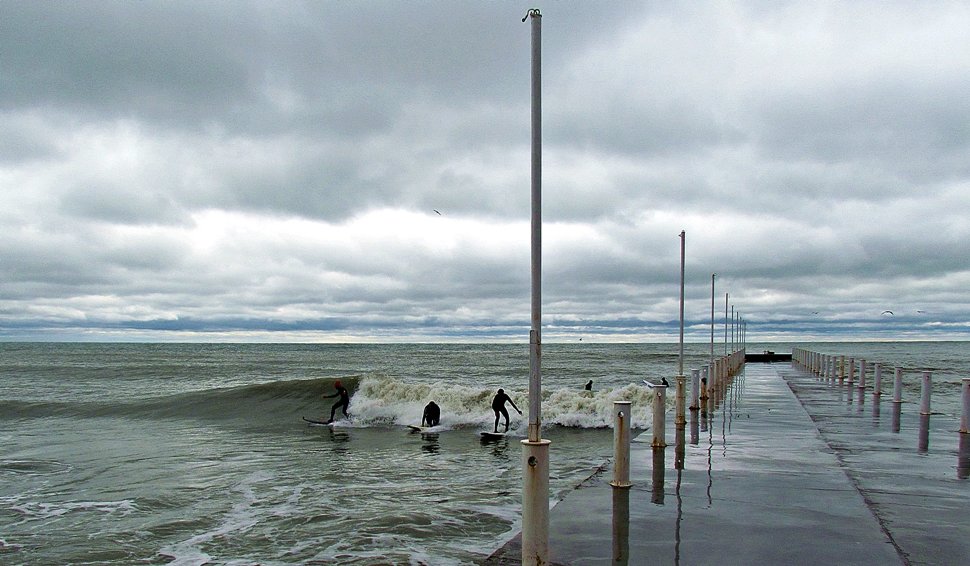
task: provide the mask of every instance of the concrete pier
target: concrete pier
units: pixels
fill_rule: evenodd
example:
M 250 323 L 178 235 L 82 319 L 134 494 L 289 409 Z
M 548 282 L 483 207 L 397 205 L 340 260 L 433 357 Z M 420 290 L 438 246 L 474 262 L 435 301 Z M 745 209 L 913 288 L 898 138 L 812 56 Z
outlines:
M 806 564 L 958 564 L 970 556 L 970 484 L 960 476 L 961 457 L 957 422 L 948 423 L 935 414 L 926 434 L 927 446 L 918 447 L 921 423 L 918 407 L 906 404 L 901 415 L 892 413 L 900 405 L 887 402 L 881 413 L 878 401 L 846 406 L 844 389 L 790 363 L 748 364 L 734 379 L 724 403 L 711 413 L 697 444 L 687 444 L 684 450 L 651 448 L 649 433 L 633 440 L 631 458 L 631 488 L 618 495 L 609 485 L 610 471 L 592 476 L 550 511 L 550 561 L 560 565 L 619 564 Z M 484 564 L 518 564 L 519 551 L 515 538 L 489 557 Z M 901 432 L 891 430 L 897 418 Z

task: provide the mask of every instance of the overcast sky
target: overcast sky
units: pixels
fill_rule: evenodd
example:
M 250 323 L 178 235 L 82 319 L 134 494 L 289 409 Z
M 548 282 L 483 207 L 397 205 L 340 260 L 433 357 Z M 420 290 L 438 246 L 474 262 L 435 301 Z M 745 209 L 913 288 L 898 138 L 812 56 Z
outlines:
M 530 24 L 521 21 L 530 6 L 542 11 L 543 203 L 543 341 L 677 341 L 681 229 L 686 231 L 686 339 L 708 340 L 714 271 L 717 318 L 723 319 L 725 296 L 747 323 L 749 340 L 970 338 L 970 5 L 965 2 L 657 2 L 351 1 L 307 2 L 179 1 L 65 2 L 1 0 L 0 16 L 0 339 L 308 341 L 527 340 L 530 322 Z

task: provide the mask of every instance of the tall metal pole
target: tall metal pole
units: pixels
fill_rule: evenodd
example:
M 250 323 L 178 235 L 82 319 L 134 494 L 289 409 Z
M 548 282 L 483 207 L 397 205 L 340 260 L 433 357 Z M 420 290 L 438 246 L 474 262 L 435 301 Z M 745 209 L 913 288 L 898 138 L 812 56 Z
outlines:
M 541 438 L 541 165 L 541 15 L 538 9 L 530 9 L 523 21 L 531 18 L 532 42 L 532 117 L 531 194 L 531 294 L 530 366 L 528 439 L 522 441 L 523 496 L 522 515 L 522 565 L 548 565 L 549 500 L 549 441 Z
M 680 276 L 680 322 L 679 345 L 678 376 L 684 376 L 683 366 L 684 362 L 684 318 L 685 296 L 685 241 L 686 237 L 684 229 L 680 234 L 681 243 L 680 254 L 681 265 Z
M 734 305 L 731 305 L 731 352 L 736 351 L 735 344 L 735 339 L 736 317 L 735 312 Z
M 728 314 L 728 309 L 729 293 L 725 293 L 725 303 L 724 326 L 724 355 L 726 356 L 728 352 L 728 327 L 729 323 Z
M 710 343 L 710 355 L 709 364 L 713 365 L 714 355 L 714 344 L 715 322 L 715 281 L 717 274 L 712 272 L 711 281 L 712 281 L 711 286 L 712 291 L 711 294 L 711 319 L 710 328 L 711 332 Z
M 683 432 L 686 422 L 686 377 L 684 373 L 684 317 L 685 295 L 685 249 L 686 233 L 682 230 L 680 234 L 681 243 L 680 300 L 680 324 L 678 370 L 676 378 L 675 409 L 676 413 L 675 418 L 675 424 L 678 430 Z M 677 438 L 683 438 L 682 435 Z
M 528 438 L 532 442 L 538 442 L 541 437 L 541 261 L 541 230 L 542 226 L 541 209 L 541 175 L 542 171 L 541 134 L 541 16 L 538 10 L 530 10 L 527 17 L 531 17 L 532 27 L 532 88 L 531 92 L 532 104 L 531 124 L 532 129 L 531 180 L 531 304 L 529 418 Z

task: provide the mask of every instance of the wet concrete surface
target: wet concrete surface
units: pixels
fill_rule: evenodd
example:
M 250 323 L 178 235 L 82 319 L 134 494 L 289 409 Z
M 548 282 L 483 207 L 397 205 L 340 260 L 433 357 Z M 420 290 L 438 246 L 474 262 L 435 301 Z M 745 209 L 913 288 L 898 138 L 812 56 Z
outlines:
M 666 449 L 652 449 L 648 433 L 634 440 L 631 452 L 631 489 L 611 488 L 612 467 L 583 483 L 550 511 L 550 560 L 559 565 L 612 564 L 812 564 L 965 564 L 970 556 L 970 480 L 959 478 L 970 457 L 960 458 L 958 424 L 935 415 L 921 421 L 916 404 L 902 404 L 899 416 L 889 398 L 875 402 L 867 391 L 860 405 L 858 391 L 818 379 L 809 373 L 788 364 L 747 364 L 712 410 L 692 412 L 679 452 L 672 413 L 668 413 Z M 518 536 L 484 561 L 492 565 L 520 563 Z

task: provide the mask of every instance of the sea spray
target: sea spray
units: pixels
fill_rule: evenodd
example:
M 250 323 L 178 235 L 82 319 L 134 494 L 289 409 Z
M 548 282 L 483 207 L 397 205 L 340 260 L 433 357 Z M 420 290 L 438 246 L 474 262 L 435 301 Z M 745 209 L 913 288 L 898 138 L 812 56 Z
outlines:
M 351 401 L 353 420 L 358 423 L 410 425 L 420 423 L 424 406 L 430 401 L 435 401 L 441 408 L 441 426 L 451 428 L 492 425 L 494 417 L 490 402 L 497 389 L 448 383 L 431 384 L 406 382 L 384 377 L 370 376 L 362 379 Z M 621 387 L 592 391 L 570 388 L 543 390 L 543 424 L 582 428 L 600 428 L 613 426 L 613 401 L 627 400 L 633 403 L 633 428 L 648 429 L 652 419 L 651 405 L 654 392 L 645 386 L 629 384 Z M 527 394 L 526 389 L 506 388 L 506 392 L 524 413 L 527 409 Z M 513 429 L 517 430 L 524 420 L 509 406 Z

